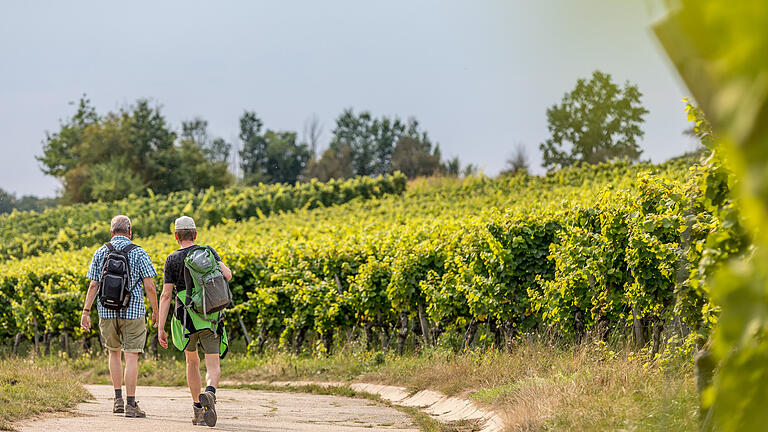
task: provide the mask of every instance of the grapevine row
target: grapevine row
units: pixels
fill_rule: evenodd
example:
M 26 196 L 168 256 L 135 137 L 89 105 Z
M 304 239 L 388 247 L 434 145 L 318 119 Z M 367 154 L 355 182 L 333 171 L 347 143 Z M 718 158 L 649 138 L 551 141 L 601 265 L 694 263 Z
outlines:
M 444 334 L 464 334 L 468 343 L 482 322 L 493 328 L 500 343 L 511 343 L 520 332 L 547 327 L 568 338 L 578 338 L 593 327 L 603 335 L 611 331 L 625 333 L 633 328 L 651 329 L 634 334 L 642 342 L 653 340 L 656 350 L 662 328 L 677 319 L 691 332 L 710 327 L 716 310 L 702 286 L 709 269 L 726 256 L 744 250 L 746 241 L 737 224 L 725 223 L 707 209 L 711 200 L 701 183 L 713 178 L 709 170 L 682 160 L 660 166 L 616 164 L 567 170 L 543 178 L 524 176 L 498 179 L 432 180 L 413 183 L 403 197 L 387 197 L 237 223 L 228 223 L 201 232 L 201 242 L 214 245 L 235 273 L 232 285 L 237 305 L 229 314 L 231 330 L 252 336 L 251 349 L 259 352 L 267 343 L 300 349 L 315 340 L 314 349 L 331 350 L 340 335 L 359 328 L 372 344 L 378 332 L 382 346 L 394 342 L 401 350 L 410 334 L 416 333 L 426 343 L 437 343 Z M 44 332 L 86 336 L 76 326 L 86 287 L 84 276 L 92 251 L 86 248 L 20 260 L 0 271 L 0 334 Z M 158 270 L 175 245 L 169 234 L 136 240 L 152 255 Z
M 156 196 L 151 193 L 145 197 L 130 197 L 119 201 L 104 203 L 79 204 L 49 209 L 42 212 L 17 212 L 0 216 L 0 260 L 26 257 L 56 250 L 69 250 L 106 242 L 110 234 L 104 230 L 104 222 L 117 214 L 131 215 L 136 229 L 136 235 L 144 237 L 159 233 L 167 233 L 174 219 L 183 213 L 195 218 L 200 226 L 214 226 L 227 221 L 236 221 L 304 208 L 325 207 L 345 203 L 356 198 L 366 199 L 391 194 L 402 194 L 406 184 L 405 176 L 399 173 L 390 176 L 374 178 L 362 177 L 349 180 L 332 180 L 324 184 L 315 180 L 293 186 L 278 184 L 237 187 L 221 190 L 210 189 L 197 193 L 187 191 L 175 192 L 168 195 Z

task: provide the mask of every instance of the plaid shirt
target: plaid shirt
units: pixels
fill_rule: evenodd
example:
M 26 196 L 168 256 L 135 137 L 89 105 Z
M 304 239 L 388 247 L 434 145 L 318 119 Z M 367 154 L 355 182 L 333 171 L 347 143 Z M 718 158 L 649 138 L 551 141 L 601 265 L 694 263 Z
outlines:
M 129 284 L 131 295 L 128 307 L 119 311 L 121 319 L 136 319 L 145 317 L 146 313 L 144 300 L 142 279 L 148 277 L 153 277 L 157 275 L 156 271 L 148 255 L 140 246 L 131 251 L 128 255 L 130 269 Z M 99 283 L 104 259 L 108 253 L 108 249 L 102 245 L 94 254 L 86 278 Z M 97 299 L 98 316 L 102 319 L 108 319 L 117 318 L 117 311 L 105 309 Z M 132 242 L 125 236 L 114 236 L 110 242 L 116 249 L 121 250 Z

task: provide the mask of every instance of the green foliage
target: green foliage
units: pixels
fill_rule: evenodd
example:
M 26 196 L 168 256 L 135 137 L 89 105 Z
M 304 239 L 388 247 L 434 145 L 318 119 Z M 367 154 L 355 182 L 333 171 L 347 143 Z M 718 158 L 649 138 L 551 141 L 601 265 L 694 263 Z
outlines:
M 245 182 L 249 184 L 266 183 L 279 183 L 294 184 L 298 179 L 310 158 L 310 152 L 307 144 L 297 144 L 295 132 L 277 132 L 270 130 L 262 131 L 263 123 L 254 112 L 246 111 L 240 118 L 240 138 L 244 146 L 240 152 L 241 166 Z
M 271 182 L 292 184 L 296 183 L 304 169 L 310 157 L 309 149 L 306 144 L 296 144 L 296 132 L 276 132 L 268 130 L 265 134 L 265 139 L 267 143 L 266 153 L 267 157 L 267 166 L 266 173 Z
M 690 1 L 683 0 L 654 29 L 664 48 L 718 135 L 711 136 L 706 122 L 699 123 L 699 110 L 687 109 L 699 131 L 708 135 L 709 146 L 714 150 L 708 175 L 702 177 L 702 188 L 706 191 L 700 205 L 712 208 L 719 220 L 699 223 L 718 225 L 723 228 L 717 235 L 710 235 L 700 244 L 702 259 L 698 271 L 706 283 L 694 288 L 703 291 L 710 290 L 713 299 L 722 308 L 711 344 L 713 352 L 719 362 L 719 371 L 712 384 L 704 393 L 703 406 L 715 415 L 706 418 L 705 427 L 726 431 L 763 430 L 768 422 L 768 413 L 764 408 L 768 400 L 768 296 L 768 252 L 768 177 L 765 172 L 768 161 L 768 60 L 764 54 L 768 48 L 768 6 L 764 1 L 750 0 L 736 3 L 719 0 Z M 745 259 L 734 252 L 744 241 L 733 202 L 723 192 L 726 187 L 733 190 L 754 240 L 754 251 Z M 728 265 L 712 266 L 713 262 L 725 261 Z
M 227 222 L 259 218 L 272 214 L 341 204 L 357 198 L 365 199 L 390 194 L 401 194 L 405 188 L 406 179 L 401 173 L 390 176 L 375 178 L 362 178 L 324 183 L 314 181 L 293 186 L 260 184 L 252 187 L 235 187 L 222 190 L 211 188 L 199 193 L 183 191 L 165 195 L 133 196 L 119 201 L 72 205 L 49 209 L 42 212 L 17 212 L 7 215 L 0 215 L 0 259 L 20 258 L 56 250 L 68 250 L 106 242 L 109 238 L 108 222 L 115 214 L 125 214 L 132 218 L 135 235 L 143 237 L 158 233 L 168 233 L 172 223 L 179 215 L 185 214 L 194 217 L 200 227 L 212 226 Z
M 256 201 L 247 201 L 243 207 L 226 203 L 237 202 L 228 191 L 209 191 L 191 204 L 171 196 L 156 202 L 182 202 L 188 209 L 169 211 L 169 218 L 182 213 L 195 214 L 201 222 L 200 242 L 214 246 L 234 272 L 232 286 L 237 306 L 229 317 L 231 330 L 239 329 L 238 313 L 255 339 L 250 349 L 258 352 L 266 342 L 298 350 L 309 342 L 321 353 L 333 348 L 334 336 L 368 325 L 394 338 L 404 313 L 409 322 L 424 322 L 429 343 L 450 328 L 462 333 L 473 323 L 488 323 L 509 338 L 518 332 L 555 323 L 564 337 L 574 333 L 572 322 L 573 307 L 584 311 L 587 325 L 606 316 L 620 334 L 627 328 L 626 311 L 636 304 L 651 313 L 669 310 L 669 293 L 674 293 L 674 285 L 664 285 L 665 279 L 647 285 L 641 275 L 656 275 L 657 258 L 631 260 L 631 226 L 653 214 L 675 187 L 684 183 L 691 161 L 681 160 L 665 165 L 616 163 L 565 170 L 540 178 L 522 175 L 491 180 L 485 177 L 425 179 L 413 183 L 403 197 L 375 195 L 403 190 L 404 176 L 377 183 L 366 177 L 353 182 L 309 183 L 318 202 L 332 195 L 342 203 L 356 196 L 373 197 L 323 209 L 299 209 L 294 213 L 278 214 L 283 197 L 289 191 L 299 196 L 304 187 L 270 189 L 269 201 L 273 216 L 249 220 L 214 212 L 238 209 L 258 213 Z M 81 333 L 75 328 L 86 285 L 84 275 L 93 247 L 88 247 L 11 261 L 0 271 L 0 333 L 32 332 L 35 322 L 42 331 Z M 166 255 L 176 247 L 166 228 L 149 237 L 144 236 L 146 221 L 134 221 L 139 243 L 147 250 L 160 270 Z M 669 231 L 649 226 L 636 234 L 656 246 L 675 243 Z M 568 261 L 596 276 L 596 285 L 564 278 L 572 273 L 560 263 Z M 659 186 L 649 180 L 648 171 L 662 180 Z M 648 248 L 633 246 L 643 258 Z M 93 225 L 102 227 L 111 212 Z M 645 287 L 654 290 L 646 297 L 639 290 Z M 574 293 L 556 296 L 553 290 L 561 290 Z M 638 293 L 630 293 L 630 283 L 637 285 Z M 634 216 L 640 206 L 648 209 Z M 641 199 L 626 199 L 638 194 Z
M 221 142 L 217 140 L 218 150 L 211 152 L 206 130 L 207 123 L 199 119 L 183 125 L 182 141 L 178 142 L 176 135 L 170 128 L 158 107 L 152 108 L 147 100 L 139 99 L 135 105 L 104 116 L 98 115 L 88 99 L 82 97 L 74 116 L 61 124 L 57 132 L 47 135 L 43 148 L 43 155 L 38 157 L 45 173 L 57 177 L 63 185 L 63 202 L 74 203 L 121 199 L 133 194 L 144 194 L 148 188 L 163 194 L 181 190 L 201 190 L 212 186 L 221 187 L 231 183 L 232 177 L 227 170 L 227 162 L 220 160 L 223 150 Z
M 59 200 L 55 198 L 41 198 L 31 195 L 25 195 L 19 198 L 17 198 L 15 194 L 8 192 L 0 188 L 0 215 L 7 213 L 11 213 L 14 209 L 20 211 L 42 211 L 47 208 L 54 207 L 57 205 Z
M 343 148 L 348 148 L 351 155 L 353 174 L 358 175 L 372 175 L 389 173 L 392 169 L 391 162 L 392 156 L 396 142 L 406 131 L 406 126 L 399 118 L 391 119 L 385 116 L 378 118 L 373 117 L 369 112 L 364 111 L 359 114 L 355 114 L 352 109 L 345 109 L 337 119 L 330 148 L 337 152 L 343 152 Z
M 430 176 L 440 171 L 441 165 L 441 153 L 437 144 L 433 145 L 426 132 L 420 131 L 418 122 L 414 119 L 409 119 L 405 133 L 399 137 L 393 151 L 392 158 L 392 168 L 397 171 L 403 172 L 408 178 L 414 178 L 420 176 Z
M 610 75 L 595 71 L 589 81 L 583 78 L 578 80 L 575 88 L 570 92 L 565 94 L 560 104 L 547 109 L 548 128 L 551 135 L 540 147 L 543 152 L 543 166 L 550 169 L 571 166 L 580 162 L 592 164 L 617 159 L 637 160 L 641 153 L 637 140 L 645 134 L 640 127 L 643 122 L 643 117 L 649 112 L 640 103 L 641 94 L 637 87 L 627 82 L 622 89 L 613 83 Z
M 412 118 L 405 122 L 396 117 L 392 120 L 388 117 L 374 118 L 367 110 L 355 115 L 352 109 L 347 109 L 337 119 L 330 145 L 320 158 L 309 163 L 304 174 L 304 178 L 314 178 L 324 181 L 333 178 L 346 178 L 356 175 L 369 175 L 384 174 L 399 170 L 409 178 L 420 176 L 427 176 L 440 172 L 444 172 L 438 145 L 433 145 L 426 132 L 421 130 L 418 121 Z M 456 160 L 455 175 L 458 175 L 458 158 Z

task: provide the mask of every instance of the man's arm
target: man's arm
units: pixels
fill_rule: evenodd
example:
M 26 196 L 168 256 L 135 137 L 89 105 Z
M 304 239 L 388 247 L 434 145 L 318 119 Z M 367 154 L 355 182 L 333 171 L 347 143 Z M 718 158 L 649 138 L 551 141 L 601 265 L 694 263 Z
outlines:
M 81 316 L 81 327 L 87 331 L 90 331 L 91 324 L 90 319 L 90 309 L 95 299 L 98 292 L 99 286 L 99 282 L 92 280 L 89 286 L 85 302 Z
M 159 307 L 158 332 L 158 341 L 164 349 L 168 347 L 167 335 L 165 331 L 165 324 L 170 307 L 173 292 L 174 284 L 168 283 L 164 283 L 162 292 L 160 296 Z
M 158 304 L 157 295 L 155 287 L 153 277 L 143 277 L 143 285 L 147 296 L 149 300 L 152 311 L 152 320 L 154 327 L 158 327 Z
M 221 261 L 219 261 L 219 263 L 222 273 L 227 281 L 230 281 L 232 278 L 232 273 L 230 269 Z

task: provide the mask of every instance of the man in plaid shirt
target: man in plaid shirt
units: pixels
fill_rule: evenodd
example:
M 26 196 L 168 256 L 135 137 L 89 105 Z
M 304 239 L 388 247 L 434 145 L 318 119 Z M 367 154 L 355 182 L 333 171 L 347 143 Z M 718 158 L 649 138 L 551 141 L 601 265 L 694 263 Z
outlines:
M 146 415 L 138 406 L 135 400 L 135 395 L 138 373 L 138 354 L 143 353 L 147 333 L 145 316 L 146 314 L 142 284 L 153 310 L 152 321 L 156 327 L 158 309 L 157 296 L 153 278 L 157 274 L 148 254 L 139 246 L 128 253 L 130 302 L 126 308 L 117 311 L 104 308 L 101 302 L 97 302 L 99 321 L 99 328 L 105 345 L 109 352 L 109 369 L 115 392 L 113 413 L 125 413 L 125 417 L 145 417 Z M 104 245 L 95 251 L 86 277 L 91 280 L 81 318 L 81 326 L 87 331 L 91 329 L 90 308 L 99 291 L 99 282 L 101 277 L 103 261 L 108 254 L 108 248 Z M 119 215 L 112 218 L 110 232 L 112 237 L 110 242 L 115 249 L 120 250 L 131 244 L 131 222 L 127 216 Z M 127 407 L 122 401 L 122 365 L 121 352 L 125 352 L 125 379 L 127 398 Z

